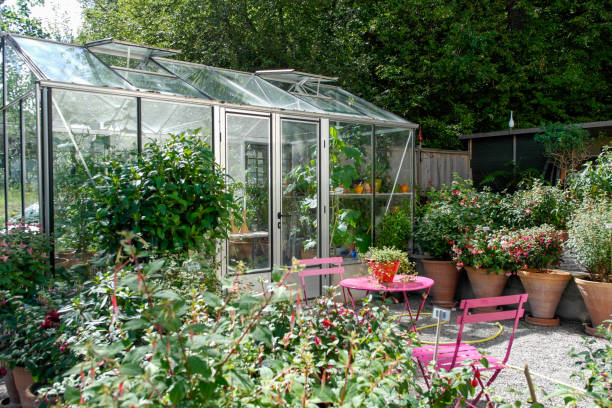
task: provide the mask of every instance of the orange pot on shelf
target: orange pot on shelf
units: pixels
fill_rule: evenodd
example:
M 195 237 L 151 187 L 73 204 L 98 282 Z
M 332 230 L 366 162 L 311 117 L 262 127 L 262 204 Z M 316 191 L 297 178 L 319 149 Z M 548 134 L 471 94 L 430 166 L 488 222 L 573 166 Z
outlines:
M 362 194 L 364 189 L 364 186 L 360 185 L 358 185 L 354 187 L 354 190 L 356 194 Z
M 400 188 L 402 193 L 407 193 L 408 191 L 408 185 L 401 185 Z

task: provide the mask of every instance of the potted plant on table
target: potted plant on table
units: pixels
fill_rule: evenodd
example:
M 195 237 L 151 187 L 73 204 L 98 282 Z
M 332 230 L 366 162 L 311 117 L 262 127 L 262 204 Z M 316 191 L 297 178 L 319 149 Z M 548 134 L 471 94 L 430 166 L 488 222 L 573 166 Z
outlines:
M 567 235 L 549 225 L 542 226 L 520 230 L 511 235 L 511 240 L 507 244 L 507 249 L 516 263 L 520 265 L 518 275 L 529 296 L 531 315 L 526 316 L 526 321 L 533 324 L 545 326 L 559 326 L 559 319 L 554 317 L 555 311 L 562 295 L 571 277 L 571 273 L 557 269 L 553 269 L 561 260 L 562 247 Z
M 414 264 L 409 261 L 407 254 L 403 251 L 393 248 L 386 247 L 380 248 L 370 247 L 364 258 L 369 267 L 369 273 L 380 283 L 388 283 L 392 282 L 398 270 L 402 275 L 411 276 L 415 274 Z
M 576 277 L 575 281 L 584 300 L 591 319 L 592 325 L 585 328 L 587 332 L 592 335 L 596 333 L 596 328 L 606 320 L 611 319 L 612 313 L 612 201 L 603 198 L 597 201 L 587 199 L 576 211 L 569 222 L 567 246 L 577 261 L 587 269 L 588 276 L 580 278 Z

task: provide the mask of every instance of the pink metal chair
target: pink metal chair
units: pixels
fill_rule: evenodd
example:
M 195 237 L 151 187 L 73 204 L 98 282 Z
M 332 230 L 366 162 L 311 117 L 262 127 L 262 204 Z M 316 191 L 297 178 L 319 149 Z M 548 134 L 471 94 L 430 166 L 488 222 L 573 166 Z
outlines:
M 436 369 L 450 370 L 455 367 L 463 365 L 464 361 L 469 360 L 474 372 L 492 370 L 494 371 L 485 385 L 479 375 L 475 375 L 481 388 L 481 389 L 470 405 L 475 405 L 484 393 L 489 406 L 491 401 L 485 390 L 496 378 L 508 361 L 516 330 L 519 320 L 524 314 L 523 304 L 527 301 L 528 294 L 463 300 L 459 306 L 464 312 L 456 319 L 459 327 L 456 343 L 452 344 L 439 344 L 436 359 Z M 502 360 L 488 355 L 483 355 L 472 345 L 462 342 L 463 329 L 465 324 L 496 321 L 514 318 L 514 325 L 508 343 L 506 354 Z M 428 387 L 430 387 L 430 375 L 426 370 L 427 365 L 434 359 L 434 345 L 428 345 L 413 349 L 413 355 L 416 359 Z M 519 304 L 517 309 L 473 314 L 468 313 L 471 308 L 490 307 Z M 483 357 L 489 362 L 488 367 L 483 366 L 480 361 Z M 455 406 L 459 406 L 459 400 Z
M 318 258 L 297 260 L 298 265 L 308 267 L 314 266 L 335 265 L 337 266 L 314 269 L 305 269 L 298 271 L 298 275 L 301 279 L 302 286 L 306 305 L 308 299 L 305 281 L 304 277 L 327 275 L 339 275 L 341 281 L 343 278 L 344 269 L 342 265 L 343 261 L 343 257 L 331 257 L 329 258 Z M 346 297 L 344 289 L 343 287 L 342 290 L 345 304 L 346 302 Z

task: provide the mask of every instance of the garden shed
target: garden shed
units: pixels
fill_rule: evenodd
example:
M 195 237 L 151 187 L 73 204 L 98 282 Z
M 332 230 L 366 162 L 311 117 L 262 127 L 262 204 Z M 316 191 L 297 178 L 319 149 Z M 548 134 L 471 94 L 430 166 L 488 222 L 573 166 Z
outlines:
M 512 171 L 512 162 L 521 170 L 532 168 L 539 172 L 543 178 L 554 181 L 557 175 L 552 162 L 547 159 L 544 154 L 544 147 L 533 139 L 537 133 L 545 132 L 543 128 L 537 128 L 511 129 L 505 130 L 461 135 L 460 139 L 467 142 L 473 179 L 477 186 L 488 174 L 498 171 Z M 600 146 L 612 140 L 612 121 L 603 121 L 574 124 L 590 132 L 593 137 L 599 139 L 596 147 L 593 151 L 595 156 L 600 150 Z
M 376 226 L 393 207 L 413 208 L 414 124 L 334 85 L 336 78 L 299 72 L 291 69 L 239 72 L 174 59 L 181 51 L 139 45 L 107 38 L 80 46 L 10 34 L 2 34 L 2 162 L 2 190 L 1 223 L 38 222 L 55 237 L 55 255 L 71 252 L 82 242 L 78 187 L 95 173 L 96 165 L 107 156 L 121 157 L 142 152 L 150 141 L 163 140 L 170 134 L 199 130 L 199 135 L 209 143 L 218 163 L 241 185 L 237 195 L 243 212 L 231 227 L 230 238 L 222 246 L 222 271 L 227 272 L 242 261 L 250 273 L 268 273 L 274 265 L 289 264 L 292 258 L 344 256 L 348 264 L 354 260 L 357 249 L 365 250 L 376 238 Z

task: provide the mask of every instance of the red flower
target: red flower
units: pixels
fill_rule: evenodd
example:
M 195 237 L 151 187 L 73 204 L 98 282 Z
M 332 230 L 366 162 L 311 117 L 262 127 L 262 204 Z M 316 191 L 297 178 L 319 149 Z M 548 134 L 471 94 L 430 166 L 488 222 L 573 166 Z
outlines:
M 321 345 L 322 342 L 320 338 L 315 334 L 314 336 L 314 340 L 316 345 Z
M 324 319 L 322 322 L 323 326 L 326 328 L 332 328 L 334 327 L 333 323 L 329 320 L 328 319 Z
M 41 322 L 41 328 L 46 329 L 51 327 L 52 323 L 49 319 L 49 317 L 47 317 L 44 322 Z
M 55 310 L 52 310 L 47 313 L 47 318 L 51 321 L 55 322 L 59 322 L 60 318 L 60 314 Z
M 476 378 L 472 378 L 470 382 L 470 383 L 472 387 L 476 387 L 478 384 L 478 380 Z

